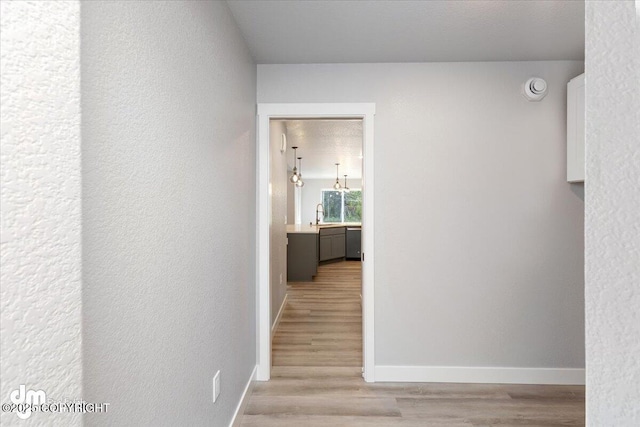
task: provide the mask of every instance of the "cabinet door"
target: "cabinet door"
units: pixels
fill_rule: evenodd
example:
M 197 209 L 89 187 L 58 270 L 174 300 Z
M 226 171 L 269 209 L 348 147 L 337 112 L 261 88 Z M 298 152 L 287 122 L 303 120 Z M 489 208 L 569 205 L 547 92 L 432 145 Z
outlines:
M 317 272 L 318 255 L 317 254 L 317 235 L 313 234 L 306 234 L 288 233 L 287 258 L 287 281 L 312 281 L 314 276 Z
M 332 258 L 340 258 L 345 257 L 346 251 L 346 243 L 345 234 L 340 234 L 332 236 Z
M 319 260 L 322 261 L 328 260 L 333 258 L 332 253 L 332 240 L 333 236 L 320 236 L 319 243 Z

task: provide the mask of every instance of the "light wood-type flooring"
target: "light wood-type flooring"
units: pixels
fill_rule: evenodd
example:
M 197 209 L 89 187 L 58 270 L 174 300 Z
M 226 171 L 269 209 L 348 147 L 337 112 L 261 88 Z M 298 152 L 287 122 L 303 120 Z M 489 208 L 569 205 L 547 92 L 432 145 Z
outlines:
M 584 386 L 560 386 L 424 383 L 365 383 L 361 376 L 361 343 L 360 264 L 356 260 L 322 265 L 313 283 L 289 283 L 288 302 L 273 340 L 273 358 L 272 379 L 268 382 L 255 382 L 241 421 L 243 427 L 390 426 L 416 427 L 421 426 L 467 427 L 474 426 L 584 426 Z
M 357 261 L 344 261 L 319 266 L 318 273 L 314 278 L 314 282 L 288 282 L 287 303 L 272 342 L 272 366 L 339 366 L 362 367 L 362 318 L 361 293 L 361 263 Z

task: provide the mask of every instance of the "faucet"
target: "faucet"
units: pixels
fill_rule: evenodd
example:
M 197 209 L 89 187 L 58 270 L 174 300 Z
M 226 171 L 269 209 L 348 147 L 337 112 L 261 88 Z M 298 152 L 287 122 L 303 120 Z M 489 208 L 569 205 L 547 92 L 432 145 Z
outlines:
M 319 217 L 320 212 L 322 212 L 322 216 L 324 219 L 324 209 L 322 204 L 320 202 L 316 207 L 316 225 L 318 225 L 320 221 L 320 215 Z

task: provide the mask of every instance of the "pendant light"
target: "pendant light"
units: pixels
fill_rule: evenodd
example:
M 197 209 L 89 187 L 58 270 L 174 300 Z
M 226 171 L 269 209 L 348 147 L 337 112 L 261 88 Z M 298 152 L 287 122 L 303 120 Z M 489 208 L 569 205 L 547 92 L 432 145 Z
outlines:
M 347 185 L 347 176 L 345 173 L 344 178 L 344 186 L 343 191 L 346 192 L 350 192 L 350 190 Z
M 336 181 L 334 185 L 333 186 L 334 189 L 339 191 L 341 188 L 341 186 L 339 182 L 339 177 L 338 168 L 340 163 L 336 163 Z
M 291 183 L 295 184 L 299 181 L 300 177 L 298 173 L 298 170 L 296 166 L 296 151 L 298 147 L 294 146 L 295 147 L 292 147 L 294 151 L 294 163 L 293 172 L 289 179 Z
M 298 181 L 295 183 L 296 187 L 301 188 L 304 186 L 304 183 L 302 179 L 301 168 L 301 163 L 302 157 L 297 157 L 297 158 L 299 162 L 298 177 Z

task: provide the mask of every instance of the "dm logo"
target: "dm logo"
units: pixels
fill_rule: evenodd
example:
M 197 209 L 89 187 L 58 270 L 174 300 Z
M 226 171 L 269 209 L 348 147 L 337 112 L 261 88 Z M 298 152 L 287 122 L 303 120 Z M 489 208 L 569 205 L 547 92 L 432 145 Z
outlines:
M 22 411 L 17 412 L 18 417 L 24 420 L 30 417 L 32 412 L 31 405 L 38 405 L 46 403 L 46 393 L 42 390 L 26 390 L 26 387 L 23 383 L 18 390 L 11 391 L 10 398 L 15 405 L 25 404 Z

